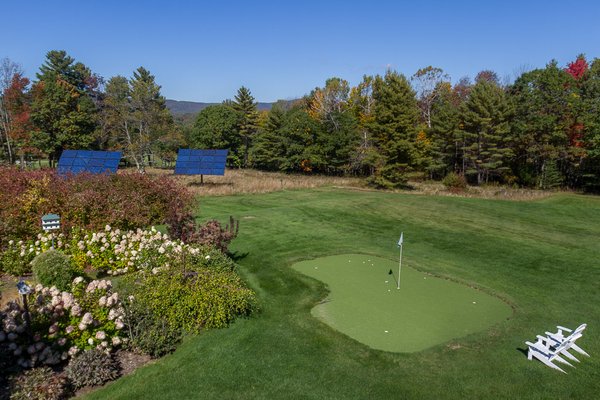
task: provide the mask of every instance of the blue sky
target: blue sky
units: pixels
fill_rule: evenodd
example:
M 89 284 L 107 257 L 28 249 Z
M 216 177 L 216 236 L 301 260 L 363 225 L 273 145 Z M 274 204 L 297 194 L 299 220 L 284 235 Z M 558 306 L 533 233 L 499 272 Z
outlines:
M 420 67 L 431 65 L 443 68 L 455 82 L 462 76 L 473 76 L 482 69 L 493 69 L 501 77 L 513 78 L 518 71 L 544 66 L 552 58 L 564 65 L 583 52 L 590 59 L 600 56 L 600 3 L 589 1 L 426 1 L 260 1 L 139 1 L 135 0 L 75 1 L 21 1 L 6 1 L 2 6 L 2 38 L 0 42 L 0 58 L 6 57 L 21 64 L 29 77 L 34 78 L 48 50 L 63 49 L 106 79 L 116 75 L 130 77 L 134 69 L 142 65 L 154 73 L 165 97 L 178 100 L 217 102 L 233 97 L 240 86 L 247 86 L 259 102 L 293 98 L 304 95 L 330 77 L 339 76 L 356 85 L 364 74 L 383 74 L 388 66 L 410 77 Z

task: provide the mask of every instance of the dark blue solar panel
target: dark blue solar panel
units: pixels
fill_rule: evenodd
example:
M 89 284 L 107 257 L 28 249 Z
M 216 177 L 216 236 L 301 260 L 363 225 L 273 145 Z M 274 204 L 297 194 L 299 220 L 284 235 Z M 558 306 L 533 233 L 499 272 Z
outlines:
M 70 173 L 77 174 L 75 173 L 88 172 L 97 174 L 104 173 L 116 173 L 121 157 L 121 152 L 94 151 L 82 150 L 64 150 L 62 153 L 58 163 L 58 173 L 62 175 Z
M 175 174 L 190 175 L 224 175 L 226 162 L 228 153 L 228 149 L 208 150 L 186 149 L 179 149 L 175 170 Z

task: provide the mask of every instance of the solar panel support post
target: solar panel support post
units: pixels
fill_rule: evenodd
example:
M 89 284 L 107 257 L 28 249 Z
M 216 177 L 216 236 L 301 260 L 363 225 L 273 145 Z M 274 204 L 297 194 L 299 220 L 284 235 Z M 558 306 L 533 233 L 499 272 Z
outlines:
M 201 174 L 201 180 L 200 184 L 203 185 L 203 174 Z

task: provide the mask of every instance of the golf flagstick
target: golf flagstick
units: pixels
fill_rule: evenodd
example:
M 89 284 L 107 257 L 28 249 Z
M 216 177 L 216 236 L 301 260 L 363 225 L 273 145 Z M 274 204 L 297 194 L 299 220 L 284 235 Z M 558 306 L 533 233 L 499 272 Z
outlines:
M 403 242 L 403 231 L 398 242 L 398 245 L 400 249 L 399 264 L 399 270 L 397 282 L 397 289 L 400 289 L 400 279 L 402 262 L 402 258 Z

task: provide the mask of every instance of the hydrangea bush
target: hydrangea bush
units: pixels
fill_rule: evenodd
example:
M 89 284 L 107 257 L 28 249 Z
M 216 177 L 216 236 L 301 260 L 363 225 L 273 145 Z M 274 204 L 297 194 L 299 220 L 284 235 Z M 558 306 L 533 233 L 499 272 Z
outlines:
M 103 231 L 95 232 L 74 229 L 67 239 L 63 233 L 41 233 L 34 239 L 26 241 L 9 241 L 6 249 L 0 256 L 0 270 L 18 276 L 31 272 L 31 262 L 36 256 L 49 250 L 53 240 L 55 248 L 70 256 L 73 263 L 81 273 L 88 268 L 115 276 L 130 272 L 141 270 L 151 271 L 157 268 L 168 268 L 172 263 L 195 261 L 221 268 L 234 270 L 234 263 L 219 250 L 209 245 L 195 244 L 186 244 L 180 240 L 173 240 L 166 234 L 159 232 L 153 227 L 148 230 L 122 231 L 106 225 Z M 212 258 L 215 262 L 206 262 Z
M 39 233 L 35 239 L 25 240 L 9 240 L 3 252 L 0 253 L 0 273 L 2 271 L 15 276 L 20 276 L 31 272 L 31 261 L 38 255 L 49 250 L 52 246 L 52 241 L 54 240 L 55 249 L 64 249 L 66 243 L 64 234 L 48 233 Z
M 42 364 L 52 365 L 68 359 L 83 350 L 95 348 L 110 351 L 127 340 L 123 331 L 124 326 L 124 311 L 118 293 L 112 291 L 112 283 L 107 280 L 96 280 L 86 283 L 83 277 L 78 277 L 73 282 L 71 292 L 60 291 L 55 287 L 48 288 L 38 284 L 28 296 L 30 325 L 27 329 L 27 315 L 24 307 L 15 302 L 10 302 L 5 310 L 0 313 L 0 346 L 5 346 L 17 360 L 18 365 L 26 368 Z

